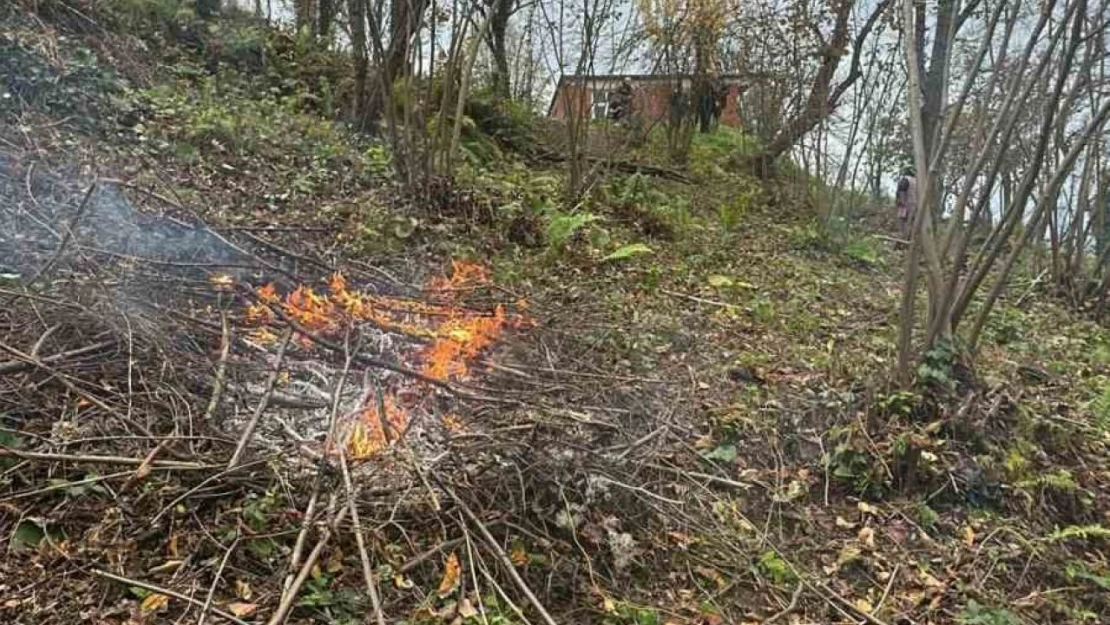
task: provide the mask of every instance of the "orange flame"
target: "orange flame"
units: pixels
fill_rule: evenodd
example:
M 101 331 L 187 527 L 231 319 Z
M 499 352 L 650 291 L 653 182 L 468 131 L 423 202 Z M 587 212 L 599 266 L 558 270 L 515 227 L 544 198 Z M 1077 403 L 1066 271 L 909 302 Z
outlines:
M 326 294 L 304 285 L 281 297 L 272 283 L 257 289 L 258 302 L 246 308 L 246 319 L 257 328 L 250 337 L 260 343 L 271 343 L 278 337 L 267 327 L 276 322 L 275 307 L 311 334 L 334 336 L 354 322 L 368 322 L 381 329 L 431 341 L 415 352 L 401 355 L 402 360 L 430 378 L 443 381 L 454 381 L 469 378 L 475 359 L 498 340 L 508 325 L 523 326 L 522 317 L 509 315 L 503 305 L 497 305 L 492 312 L 475 311 L 459 304 L 460 293 L 490 284 L 487 268 L 474 263 L 453 260 L 451 276 L 431 279 L 425 287 L 431 302 L 382 296 L 351 289 L 343 275 L 336 273 L 329 277 Z M 407 430 L 411 409 L 401 405 L 397 393 L 409 397 L 421 384 L 406 379 L 384 397 L 385 418 L 380 417 L 376 399 L 372 399 L 361 411 L 349 432 L 347 447 L 356 458 L 366 458 L 384 450 Z M 306 348 L 313 346 L 309 336 L 299 336 L 299 344 Z M 429 396 L 425 388 L 413 406 L 423 405 Z M 451 425 L 459 427 L 458 417 L 452 417 Z M 522 309 L 528 305 L 521 299 L 516 306 Z

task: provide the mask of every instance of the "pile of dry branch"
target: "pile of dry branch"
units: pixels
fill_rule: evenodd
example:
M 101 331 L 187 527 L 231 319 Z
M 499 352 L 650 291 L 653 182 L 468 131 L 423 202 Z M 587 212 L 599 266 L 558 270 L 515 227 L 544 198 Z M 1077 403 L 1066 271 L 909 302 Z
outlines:
M 562 369 L 558 335 L 524 312 L 526 302 L 495 289 L 479 266 L 459 262 L 443 276 L 413 287 L 379 270 L 332 267 L 325 261 L 230 231 L 217 232 L 172 198 L 115 180 L 89 179 L 11 155 L 0 157 L 0 258 L 5 259 L 0 316 L 0 507 L 9 556 L 0 566 L 5 609 L 18 621 L 42 623 L 81 618 L 97 622 L 153 622 L 165 616 L 277 623 L 364 610 L 381 623 L 424 614 L 450 618 L 497 609 L 513 618 L 550 623 L 570 612 L 600 610 L 606 590 L 632 586 L 635 567 L 652 566 L 671 552 L 643 543 L 680 520 L 692 485 L 740 483 L 684 471 L 662 453 L 671 437 L 668 412 L 650 391 L 657 381 Z M 496 345 L 523 331 L 533 336 L 511 348 Z

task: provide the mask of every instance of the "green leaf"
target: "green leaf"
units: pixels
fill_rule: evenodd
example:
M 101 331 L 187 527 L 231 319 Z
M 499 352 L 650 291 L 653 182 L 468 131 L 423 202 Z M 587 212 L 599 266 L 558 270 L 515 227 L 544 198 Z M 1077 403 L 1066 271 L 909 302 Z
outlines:
M 705 459 L 713 461 L 718 461 L 726 463 L 732 463 L 736 461 L 738 457 L 738 453 L 735 445 L 730 444 L 728 445 L 722 445 L 703 455 Z
M 22 441 L 14 434 L 8 431 L 0 430 L 0 447 L 5 447 L 11 449 L 20 449 Z M 0 469 L 7 469 L 18 464 L 19 460 L 13 456 L 4 456 L 0 458 Z
M 1047 537 L 1047 541 L 1055 542 L 1072 539 L 1080 539 L 1082 540 L 1095 538 L 1110 539 L 1110 528 L 1099 525 L 1088 525 L 1086 526 L 1069 526 L 1054 532 Z
M 274 555 L 277 550 L 277 544 L 271 539 L 267 538 L 251 539 L 247 544 L 248 550 L 255 556 L 264 560 L 268 560 Z
M 42 527 L 35 522 L 30 520 L 24 520 L 17 526 L 10 539 L 10 547 L 13 552 L 23 552 L 35 549 L 45 537 L 45 532 Z
M 730 277 L 722 275 L 712 275 L 707 278 L 708 284 L 715 288 L 731 287 L 734 283 Z
M 560 246 L 568 242 L 578 230 L 587 224 L 602 219 L 598 216 L 587 212 L 568 214 L 557 213 L 550 215 L 545 234 L 548 241 L 555 246 Z
M 649 254 L 654 253 L 652 249 L 646 245 L 641 243 L 634 243 L 619 248 L 602 259 L 603 262 L 625 259 L 638 254 Z

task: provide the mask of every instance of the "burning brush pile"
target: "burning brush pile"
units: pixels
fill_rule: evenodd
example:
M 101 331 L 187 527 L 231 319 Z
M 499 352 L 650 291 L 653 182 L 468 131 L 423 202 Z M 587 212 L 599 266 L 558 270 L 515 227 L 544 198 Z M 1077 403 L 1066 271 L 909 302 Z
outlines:
M 328 267 L 322 258 L 305 263 L 305 256 L 212 229 L 177 200 L 118 181 L 99 179 L 78 184 L 78 172 L 54 171 L 17 157 L 0 155 L 0 388 L 0 525 L 13 558 L 0 559 L 0 609 L 38 623 L 51 604 L 97 622 L 156 622 L 172 599 L 174 617 L 186 610 L 242 623 L 256 612 L 276 624 L 296 612 L 306 581 L 320 585 L 321 557 L 337 532 L 364 517 L 377 529 L 356 530 L 364 564 L 381 561 L 381 547 L 420 528 L 405 524 L 381 525 L 380 504 L 396 514 L 418 509 L 430 521 L 457 489 L 441 478 L 441 465 L 464 458 L 472 470 L 480 456 L 459 456 L 459 441 L 485 436 L 472 416 L 488 405 L 512 410 L 520 401 L 479 386 L 486 365 L 479 363 L 507 335 L 528 325 L 523 299 L 498 296 L 484 267 L 456 260 L 444 274 L 412 287 L 382 270 Z M 258 591 L 245 592 L 209 560 L 193 561 L 193 552 L 256 571 Z M 364 567 L 364 591 L 352 605 L 381 614 L 376 574 Z M 63 598 L 44 602 L 36 586 L 71 572 L 78 576 Z M 207 602 L 172 591 L 183 583 L 209 588 Z M 30 570 L 30 586 L 9 584 L 16 570 Z M 396 578 L 416 574 L 423 556 Z M 146 571 L 169 566 L 145 582 Z
M 146 354 L 159 362 L 160 376 L 191 376 L 188 386 L 206 397 L 203 414 L 190 419 L 188 431 L 217 430 L 227 437 L 242 435 L 231 464 L 237 463 L 249 445 L 320 459 L 343 453 L 363 461 L 403 440 L 409 449 L 428 443 L 439 433 L 465 427 L 450 407 L 453 395 L 479 396 L 465 385 L 474 380 L 476 360 L 509 330 L 526 324 L 526 317 L 497 300 L 471 307 L 464 302 L 491 287 L 488 272 L 478 264 L 454 261 L 448 273 L 417 288 L 363 278 L 359 289 L 339 270 L 313 280 L 301 277 L 276 248 L 260 250 L 215 232 L 171 200 L 168 212 L 139 212 L 123 197 L 118 181 L 98 180 L 79 192 L 60 175 L 33 171 L 10 158 L 0 162 L 5 201 L 0 217 L 0 253 L 13 337 L 26 328 L 25 345 L 3 343 L 8 369 L 66 376 L 51 365 L 104 364 L 105 352 L 128 348 L 128 387 L 85 388 L 77 378 L 64 385 L 75 402 L 72 423 L 81 432 L 95 422 L 84 412 L 108 409 L 135 419 L 135 385 L 154 373 L 135 370 Z M 63 341 L 82 331 L 95 333 L 94 345 L 59 351 Z M 21 305 L 62 315 L 53 324 L 42 318 L 27 326 Z M 18 420 L 24 388 L 12 388 L 6 417 Z M 210 368 L 216 353 L 214 378 L 208 380 L 201 370 Z M 518 300 L 510 305 L 519 312 L 527 303 Z M 119 397 L 102 396 L 105 389 L 119 393 Z
M 460 419 L 439 401 L 438 389 L 462 392 L 457 383 L 469 381 L 476 361 L 510 327 L 518 328 L 527 321 L 520 314 L 508 315 L 500 302 L 490 310 L 469 309 L 458 301 L 463 293 L 488 286 L 491 281 L 480 265 L 455 261 L 449 277 L 433 279 L 424 288 L 423 299 L 381 295 L 349 288 L 346 278 L 340 273 L 331 274 L 323 291 L 302 284 L 282 295 L 272 282 L 254 290 L 254 300 L 241 318 L 251 328 L 244 341 L 268 353 L 272 359 L 290 358 L 283 385 L 299 396 L 292 403 L 321 402 L 317 420 L 299 419 L 304 438 L 325 443 L 314 452 L 325 455 L 334 453 L 333 444 L 341 447 L 355 459 L 366 459 L 404 438 L 409 446 L 415 443 L 412 428 L 426 434 L 438 427 L 456 431 L 463 429 Z M 368 367 L 360 388 L 353 384 L 350 394 L 327 392 L 337 378 L 350 372 L 351 365 Z M 211 278 L 221 289 L 235 286 L 231 276 L 221 275 Z M 341 355 L 344 372 L 327 365 L 327 356 Z M 392 357 L 389 361 L 358 356 L 368 351 Z M 277 355 L 269 353 L 277 345 Z
M 665 532 L 659 507 L 681 505 L 681 499 L 659 499 L 636 484 L 674 474 L 660 465 L 671 413 L 641 386 L 652 381 L 573 369 L 591 356 L 570 338 L 583 335 L 573 324 L 562 334 L 532 321 L 526 300 L 494 285 L 482 265 L 458 260 L 425 280 L 317 253 L 306 229 L 281 240 L 209 225 L 173 194 L 0 154 L 0 530 L 8 539 L 0 566 L 0 622 L 150 623 L 189 619 L 271 623 L 421 620 L 458 622 L 484 608 L 555 623 L 546 605 L 567 613 L 604 604 L 601 588 L 626 584 L 634 562 L 657 567 L 667 551 L 644 548 L 631 531 Z M 258 227 L 266 236 L 284 228 Z

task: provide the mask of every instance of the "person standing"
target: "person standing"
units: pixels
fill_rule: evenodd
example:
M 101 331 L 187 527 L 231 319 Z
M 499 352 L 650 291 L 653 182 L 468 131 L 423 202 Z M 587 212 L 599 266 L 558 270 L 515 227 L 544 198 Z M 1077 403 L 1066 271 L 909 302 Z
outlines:
M 895 201 L 901 234 L 908 239 L 912 239 L 912 228 L 917 206 L 917 186 L 914 169 L 906 168 L 903 172 L 897 186 Z
M 632 115 L 633 101 L 634 95 L 631 80 L 626 76 L 622 81 L 616 92 L 611 97 L 609 108 L 609 115 L 611 120 L 618 124 L 623 124 L 628 122 Z

